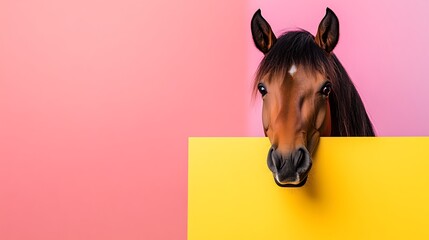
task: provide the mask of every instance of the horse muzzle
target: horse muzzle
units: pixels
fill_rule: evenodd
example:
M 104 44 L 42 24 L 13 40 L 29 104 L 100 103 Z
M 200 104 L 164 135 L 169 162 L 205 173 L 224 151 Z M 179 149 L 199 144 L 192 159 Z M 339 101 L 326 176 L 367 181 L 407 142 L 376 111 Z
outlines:
M 286 154 L 282 154 L 277 150 L 271 147 L 269 151 L 267 159 L 267 163 L 269 168 L 273 173 L 274 179 L 277 184 L 282 187 L 296 187 L 303 186 L 307 179 L 307 177 L 312 165 L 312 161 L 309 153 L 306 149 L 302 147 L 290 153 Z

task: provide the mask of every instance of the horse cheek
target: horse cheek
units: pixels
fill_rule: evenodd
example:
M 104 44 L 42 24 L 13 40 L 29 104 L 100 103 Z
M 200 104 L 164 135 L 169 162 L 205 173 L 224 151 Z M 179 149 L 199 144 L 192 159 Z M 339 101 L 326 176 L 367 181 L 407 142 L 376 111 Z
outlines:
M 269 126 L 269 115 L 266 104 L 264 103 L 262 110 L 262 120 L 264 132 L 264 133 L 267 138 L 267 133 Z
M 319 109 L 318 115 L 317 116 L 315 125 L 321 136 L 330 136 L 331 129 L 330 112 L 329 102 L 327 100 L 327 103 Z
M 329 102 L 328 100 L 326 106 L 327 104 L 325 118 L 323 129 L 324 127 L 324 131 L 321 132 L 321 135 L 324 136 L 330 136 L 331 134 L 331 115 Z
M 320 128 L 322 128 L 324 124 L 327 111 L 325 110 L 328 109 L 324 106 L 322 106 L 319 110 L 317 114 L 315 125 L 316 129 L 320 132 L 322 129 Z

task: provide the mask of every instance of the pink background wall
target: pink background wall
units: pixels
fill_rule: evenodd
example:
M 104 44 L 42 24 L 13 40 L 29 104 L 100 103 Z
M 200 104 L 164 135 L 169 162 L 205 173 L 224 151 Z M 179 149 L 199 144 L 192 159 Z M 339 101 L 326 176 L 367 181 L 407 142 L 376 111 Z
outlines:
M 106 1 L 90 0 L 70 0 L 14 1 L 0 1 L 0 239 L 186 239 L 187 205 L 187 136 L 243 136 L 246 132 L 245 78 L 246 55 L 245 42 L 245 4 L 228 1 L 187 1 L 181 4 L 166 0 L 149 2 L 138 0 Z
M 187 136 L 262 136 L 260 120 L 260 102 L 252 103 L 250 99 L 250 83 L 261 56 L 252 45 L 248 22 L 255 10 L 260 8 L 277 33 L 292 27 L 301 27 L 314 32 L 328 5 L 336 12 L 341 21 L 341 38 L 336 52 L 359 89 L 379 135 L 429 135 L 429 112 L 425 108 L 429 98 L 425 69 L 429 53 L 427 27 L 428 3 L 422 1 L 411 4 L 366 1 L 354 2 L 352 6 L 343 1 L 331 1 L 312 3 L 308 1 L 205 1 L 187 0 L 180 3 L 165 0 L 149 2 L 133 0 L 113 1 L 85 0 L 52 1 L 0 1 L 0 239 L 186 239 L 187 185 Z

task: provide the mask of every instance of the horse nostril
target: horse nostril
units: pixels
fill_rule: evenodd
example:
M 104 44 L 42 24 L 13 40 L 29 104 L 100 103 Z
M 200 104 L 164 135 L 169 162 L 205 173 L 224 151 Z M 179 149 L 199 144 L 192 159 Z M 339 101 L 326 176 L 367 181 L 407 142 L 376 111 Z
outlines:
M 277 172 L 277 169 L 273 159 L 274 157 L 274 149 L 272 148 L 270 148 L 268 154 L 267 159 L 267 163 L 268 167 L 273 173 Z
M 270 170 L 274 173 L 276 173 L 280 171 L 284 165 L 284 161 L 282 161 L 282 158 L 280 154 L 272 147 L 273 148 L 270 148 L 267 159 L 267 163 Z
M 295 163 L 296 169 L 300 168 L 300 166 L 302 166 L 304 164 L 305 160 L 305 150 L 301 149 L 299 149 L 296 154 L 295 159 Z
M 297 150 L 294 157 L 293 156 L 294 166 L 297 168 L 301 165 L 303 154 L 302 150 L 300 149 L 298 150 Z
M 273 163 L 277 171 L 278 171 L 282 168 L 284 164 L 282 164 L 282 158 L 280 154 L 279 154 L 275 151 L 273 151 L 272 158 Z
M 301 148 L 296 152 L 296 154 L 294 160 L 296 171 L 300 173 L 305 172 L 307 172 L 311 166 L 311 162 L 309 154 L 305 149 Z

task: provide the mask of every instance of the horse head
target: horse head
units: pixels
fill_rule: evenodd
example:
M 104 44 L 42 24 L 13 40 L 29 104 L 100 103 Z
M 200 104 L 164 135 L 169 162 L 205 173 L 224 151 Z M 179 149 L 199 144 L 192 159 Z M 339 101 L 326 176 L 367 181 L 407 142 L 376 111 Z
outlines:
M 312 155 L 316 148 L 321 136 L 330 136 L 332 128 L 330 103 L 329 99 L 333 93 L 336 76 L 335 62 L 331 54 L 338 41 L 339 35 L 339 22 L 333 11 L 328 8 L 325 16 L 320 23 L 315 37 L 306 31 L 295 31 L 289 32 L 277 38 L 273 32 L 269 24 L 261 15 L 260 9 L 254 15 L 251 22 L 252 37 L 256 46 L 264 55 L 264 59 L 261 61 L 255 81 L 255 88 L 260 94 L 263 100 L 262 116 L 264 133 L 269 139 L 271 143 L 267 159 L 267 163 L 274 176 L 276 183 L 281 186 L 300 186 L 304 184 L 312 165 Z

